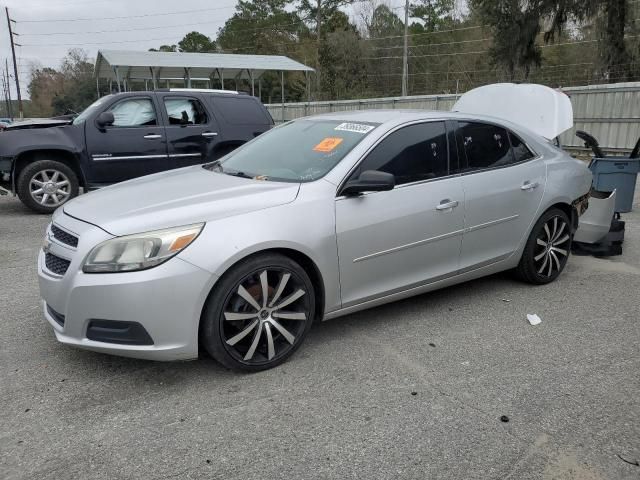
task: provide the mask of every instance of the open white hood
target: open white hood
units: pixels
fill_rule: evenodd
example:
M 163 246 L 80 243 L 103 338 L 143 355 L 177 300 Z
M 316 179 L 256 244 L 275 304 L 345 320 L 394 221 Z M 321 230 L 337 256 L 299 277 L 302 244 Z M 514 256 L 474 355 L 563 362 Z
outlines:
M 453 107 L 452 111 L 456 112 L 487 115 L 506 120 L 523 126 L 547 139 L 553 139 L 573 126 L 573 109 L 569 98 L 566 94 L 545 86 L 534 84 L 523 84 L 499 83 L 480 87 L 463 94 Z

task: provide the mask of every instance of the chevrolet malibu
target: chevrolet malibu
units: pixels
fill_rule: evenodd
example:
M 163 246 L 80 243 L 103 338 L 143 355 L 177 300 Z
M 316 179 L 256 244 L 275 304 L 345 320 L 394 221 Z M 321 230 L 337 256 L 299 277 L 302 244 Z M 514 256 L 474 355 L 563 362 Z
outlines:
M 45 315 L 60 343 L 118 355 L 160 360 L 194 359 L 201 347 L 226 367 L 255 371 L 279 365 L 300 346 L 314 321 L 331 318 L 505 270 L 514 270 L 521 279 L 537 285 L 555 281 L 567 263 L 574 230 L 590 189 L 591 176 L 587 168 L 537 133 L 510 121 L 476 114 L 409 111 L 368 111 L 323 115 L 289 122 L 264 134 L 216 162 L 143 177 L 78 197 L 54 212 L 39 259 L 39 280 Z

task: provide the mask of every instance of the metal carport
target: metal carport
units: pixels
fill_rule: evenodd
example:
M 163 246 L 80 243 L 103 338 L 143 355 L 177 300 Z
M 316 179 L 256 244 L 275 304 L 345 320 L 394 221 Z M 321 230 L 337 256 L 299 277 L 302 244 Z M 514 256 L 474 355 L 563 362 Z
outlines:
M 118 91 L 128 91 L 131 80 L 141 80 L 152 83 L 154 89 L 159 87 L 162 80 L 184 79 L 184 86 L 190 89 L 192 79 L 205 79 L 211 82 L 217 77 L 220 81 L 223 89 L 225 79 L 241 79 L 250 81 L 252 95 L 255 95 L 255 82 L 267 71 L 280 72 L 283 100 L 284 98 L 284 73 L 293 71 L 304 72 L 306 77 L 307 95 L 310 95 L 309 75 L 314 69 L 284 56 L 205 53 L 129 51 L 121 50 L 100 50 L 97 55 L 95 67 L 96 82 L 102 79 L 116 82 Z

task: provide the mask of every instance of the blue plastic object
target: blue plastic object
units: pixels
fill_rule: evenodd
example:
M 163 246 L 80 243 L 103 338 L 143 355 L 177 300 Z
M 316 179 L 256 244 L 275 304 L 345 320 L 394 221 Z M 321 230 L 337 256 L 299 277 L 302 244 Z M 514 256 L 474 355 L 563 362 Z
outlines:
M 603 192 L 610 192 L 616 189 L 616 198 L 615 211 L 619 213 L 624 213 L 632 211 L 633 201 L 638 173 L 640 170 L 640 159 L 635 158 L 615 157 L 610 157 L 606 158 L 593 158 L 588 168 L 593 172 L 593 186 L 595 190 Z

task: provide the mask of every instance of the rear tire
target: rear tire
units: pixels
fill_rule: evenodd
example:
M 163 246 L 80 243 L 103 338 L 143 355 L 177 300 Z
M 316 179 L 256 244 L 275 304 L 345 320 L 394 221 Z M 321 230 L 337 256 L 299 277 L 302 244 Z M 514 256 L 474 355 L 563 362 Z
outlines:
M 537 285 L 546 284 L 555 280 L 563 270 L 567 262 L 571 250 L 572 236 L 569 217 L 561 209 L 553 208 L 543 214 L 534 226 L 527 242 L 519 264 L 515 271 L 516 275 L 522 280 Z
M 51 213 L 71 199 L 77 196 L 79 191 L 79 183 L 75 172 L 66 164 L 52 160 L 38 160 L 24 167 L 17 180 L 17 192 L 20 199 L 27 207 L 39 213 Z
M 207 301 L 201 321 L 201 342 L 212 357 L 227 368 L 249 371 L 259 371 L 275 367 L 289 358 L 302 343 L 314 320 L 315 304 L 315 293 L 310 278 L 302 267 L 286 256 L 272 253 L 250 257 L 230 269 L 220 280 Z

